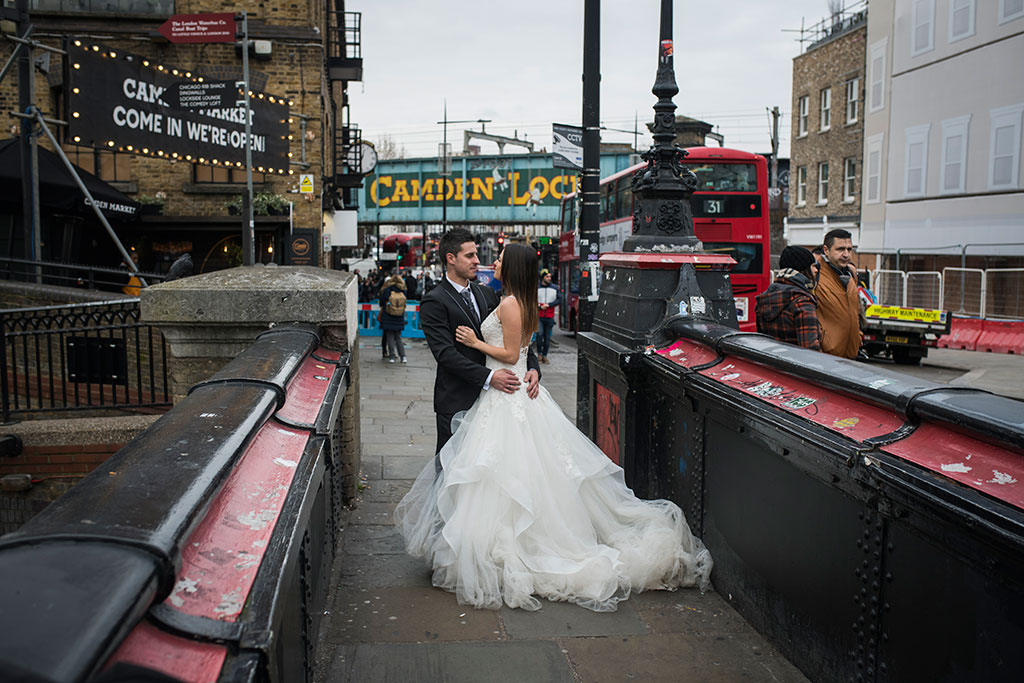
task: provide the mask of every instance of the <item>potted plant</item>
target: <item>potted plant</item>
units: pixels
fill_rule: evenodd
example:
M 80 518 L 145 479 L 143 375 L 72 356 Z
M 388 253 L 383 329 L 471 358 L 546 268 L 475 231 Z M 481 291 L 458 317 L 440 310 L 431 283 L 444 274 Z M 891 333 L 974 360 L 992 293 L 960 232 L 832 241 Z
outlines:
M 289 202 L 287 198 L 281 195 L 267 192 L 256 192 L 253 198 L 253 214 L 262 216 L 275 215 L 287 215 L 289 207 Z M 237 195 L 228 203 L 227 207 L 230 215 L 241 215 L 243 204 L 243 195 Z
M 166 194 L 162 191 L 158 191 L 154 196 L 146 195 L 145 194 L 137 196 L 136 201 L 140 204 L 139 215 L 161 215 L 166 201 Z

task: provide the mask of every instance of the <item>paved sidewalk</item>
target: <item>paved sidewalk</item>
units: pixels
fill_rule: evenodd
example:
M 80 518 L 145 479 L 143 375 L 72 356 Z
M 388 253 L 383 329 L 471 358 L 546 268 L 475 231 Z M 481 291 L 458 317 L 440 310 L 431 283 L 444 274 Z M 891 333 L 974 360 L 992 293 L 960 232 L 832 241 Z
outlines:
M 496 611 L 460 607 L 452 594 L 431 587 L 429 570 L 421 561 L 407 556 L 392 523 L 393 509 L 434 452 L 435 430 L 431 397 L 435 364 L 424 341 L 406 340 L 408 365 L 381 362 L 378 339 L 364 338 L 361 345 L 362 470 L 366 484 L 356 508 L 348 513 L 330 609 L 318 649 L 318 682 L 386 682 L 523 683 L 622 681 L 754 681 L 803 682 L 808 680 L 765 641 L 716 593 L 691 590 L 649 592 L 634 596 L 613 613 L 598 614 L 566 603 L 547 603 L 538 613 L 506 608 Z M 550 365 L 543 366 L 543 382 L 571 417 L 575 415 L 576 345 L 557 330 Z

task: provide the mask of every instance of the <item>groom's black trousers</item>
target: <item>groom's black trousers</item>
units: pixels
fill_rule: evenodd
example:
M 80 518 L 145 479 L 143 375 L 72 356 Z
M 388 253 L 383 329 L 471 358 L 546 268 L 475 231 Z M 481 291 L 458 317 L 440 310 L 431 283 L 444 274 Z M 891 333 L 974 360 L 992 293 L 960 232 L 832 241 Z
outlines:
M 435 468 L 438 473 L 441 469 L 441 464 L 439 456 L 440 451 L 452 436 L 451 424 L 455 413 L 447 414 L 436 413 L 437 443 L 435 453 Z

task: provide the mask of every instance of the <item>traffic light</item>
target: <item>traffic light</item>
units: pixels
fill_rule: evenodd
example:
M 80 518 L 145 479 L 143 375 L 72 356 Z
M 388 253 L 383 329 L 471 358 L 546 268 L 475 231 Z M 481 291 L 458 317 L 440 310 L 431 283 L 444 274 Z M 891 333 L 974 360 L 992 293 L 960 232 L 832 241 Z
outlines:
M 503 245 L 505 240 L 505 235 L 503 231 L 498 233 L 499 234 L 497 238 L 497 243 L 499 247 Z

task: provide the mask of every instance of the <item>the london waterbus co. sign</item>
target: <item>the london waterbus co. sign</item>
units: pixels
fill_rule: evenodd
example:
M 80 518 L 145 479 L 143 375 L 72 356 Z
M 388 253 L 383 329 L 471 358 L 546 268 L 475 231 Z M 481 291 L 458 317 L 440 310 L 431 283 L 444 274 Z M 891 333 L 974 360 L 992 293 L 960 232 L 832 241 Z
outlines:
M 208 13 L 204 14 L 194 14 L 174 15 L 158 28 L 159 33 L 169 41 L 173 43 L 199 43 L 232 42 L 236 40 L 237 29 L 234 15 L 230 13 Z
M 69 48 L 70 75 L 68 104 L 70 116 L 68 134 L 73 143 L 104 149 L 228 167 L 245 167 L 245 109 L 234 104 L 240 96 L 238 90 L 227 107 L 178 108 L 181 93 L 175 93 L 178 85 L 210 81 L 198 74 L 147 57 L 129 54 L 77 38 Z M 287 99 L 266 93 L 257 93 L 251 100 L 251 135 L 254 169 L 263 172 L 288 174 L 289 103 Z

